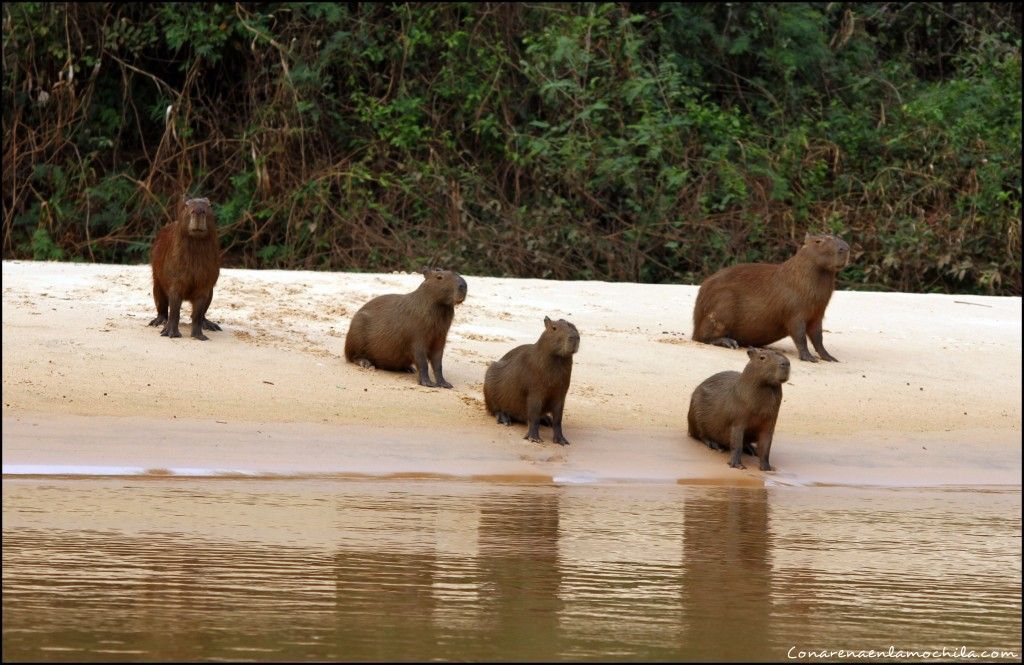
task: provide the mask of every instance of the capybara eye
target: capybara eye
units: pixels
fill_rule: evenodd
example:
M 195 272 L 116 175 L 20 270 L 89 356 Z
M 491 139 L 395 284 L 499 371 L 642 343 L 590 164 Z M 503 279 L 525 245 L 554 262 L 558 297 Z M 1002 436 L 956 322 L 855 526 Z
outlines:
M 443 279 L 443 275 L 439 274 L 436 277 L 436 279 L 440 280 Z

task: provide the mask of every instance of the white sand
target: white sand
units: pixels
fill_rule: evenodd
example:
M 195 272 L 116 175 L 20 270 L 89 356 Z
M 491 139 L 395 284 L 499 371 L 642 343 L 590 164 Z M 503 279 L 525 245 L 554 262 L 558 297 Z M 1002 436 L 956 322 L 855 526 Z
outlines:
M 438 475 L 567 481 L 630 480 L 803 484 L 926 485 L 1021 485 L 1021 298 L 838 292 L 826 313 L 825 345 L 841 363 L 801 363 L 789 339 L 773 344 L 793 360 L 771 454 L 776 473 L 759 473 L 752 457 L 743 471 L 728 468 L 726 454 L 713 452 L 686 435 L 686 412 L 692 388 L 713 372 L 744 367 L 745 353 L 690 342 L 695 286 L 505 279 L 466 276 L 469 298 L 457 309 L 445 356 L 445 373 L 454 390 L 420 388 L 413 375 L 363 370 L 345 362 L 342 350 L 351 315 L 373 295 L 412 291 L 422 278 L 418 275 L 223 270 L 207 317 L 224 327 L 205 343 L 188 338 L 188 304 L 184 307 L 181 339 L 164 338 L 146 324 L 154 315 L 149 267 L 3 261 L 3 460 L 5 473 L 24 472 L 31 465 L 65 465 L 65 473 L 92 467 L 127 467 L 133 470 L 338 475 Z M 522 440 L 526 426 L 499 427 L 482 407 L 482 379 L 487 365 L 515 345 L 536 341 L 545 315 L 574 321 L 582 335 L 563 423 L 570 447 L 552 445 L 550 429 L 540 429 L 545 445 Z

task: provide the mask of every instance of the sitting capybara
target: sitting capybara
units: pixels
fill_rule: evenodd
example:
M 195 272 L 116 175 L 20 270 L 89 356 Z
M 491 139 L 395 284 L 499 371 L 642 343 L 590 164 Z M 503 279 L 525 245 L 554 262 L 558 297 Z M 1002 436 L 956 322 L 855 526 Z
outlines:
M 424 268 L 421 272 L 425 278 L 416 290 L 408 294 L 387 294 L 373 298 L 359 309 L 353 317 L 345 342 L 345 359 L 364 367 L 408 372 L 413 365 L 418 371 L 420 386 L 452 388 L 451 384 L 443 378 L 442 359 L 447 335 L 454 316 L 454 306 L 463 302 L 467 294 L 467 283 L 456 271 Z M 430 381 L 427 367 L 428 359 L 433 368 L 436 383 Z
M 199 340 L 208 340 L 201 330 L 220 331 L 220 326 L 206 319 L 205 315 L 212 300 L 213 288 L 219 276 L 220 258 L 216 223 L 209 200 L 205 198 L 183 200 L 176 221 L 163 227 L 157 234 L 152 251 L 153 293 L 158 316 L 148 324 L 153 327 L 163 325 L 160 335 L 180 338 L 179 321 L 182 301 L 190 301 L 192 306 L 192 325 L 191 336 Z
M 818 362 L 807 348 L 806 337 L 810 337 L 812 344 L 823 360 L 837 361 L 823 346 L 823 316 L 835 287 L 836 275 L 849 261 L 849 247 L 846 242 L 831 234 L 815 235 L 807 234 L 803 245 L 793 257 L 780 264 L 748 263 L 725 268 L 713 274 L 701 284 L 695 304 L 693 340 L 733 348 L 740 346 L 764 346 L 790 335 L 796 345 L 801 360 Z
M 553 321 L 545 316 L 545 329 L 536 343 L 518 346 L 490 365 L 485 373 L 484 390 L 485 405 L 489 414 L 496 415 L 498 423 L 510 425 L 514 422 L 524 422 L 528 424 L 526 439 L 540 443 L 539 426 L 549 413 L 555 443 L 569 445 L 562 432 L 562 419 L 566 395 L 570 382 L 574 354 L 578 351 L 580 339 L 578 331 L 573 324 L 564 320 Z
M 691 397 L 688 415 L 688 430 L 690 435 L 716 450 L 732 449 L 729 465 L 735 468 L 745 468 L 740 461 L 742 452 L 753 453 L 749 445 L 756 441 L 761 470 L 770 471 L 769 455 L 782 397 L 781 384 L 789 379 L 790 363 L 784 355 L 770 350 L 751 348 L 748 352 L 749 361 L 743 372 L 729 371 L 720 372 L 704 380 L 694 391 Z

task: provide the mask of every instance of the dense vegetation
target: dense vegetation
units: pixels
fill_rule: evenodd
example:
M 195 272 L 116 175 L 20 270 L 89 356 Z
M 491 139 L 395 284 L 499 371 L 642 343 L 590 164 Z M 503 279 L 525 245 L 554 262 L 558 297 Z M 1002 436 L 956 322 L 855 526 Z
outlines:
M 209 196 L 216 204 L 226 265 L 344 270 L 413 269 L 424 263 L 453 266 L 468 274 L 694 283 L 732 261 L 784 260 L 808 229 L 839 232 L 854 248 L 853 264 L 840 275 L 843 287 L 1021 295 L 1021 8 L 1007 3 L 644 3 L 551 3 L 335 4 L 327 3 L 81 4 L 5 3 L 3 13 L 3 257 L 145 263 L 155 230 L 167 221 L 182 194 Z

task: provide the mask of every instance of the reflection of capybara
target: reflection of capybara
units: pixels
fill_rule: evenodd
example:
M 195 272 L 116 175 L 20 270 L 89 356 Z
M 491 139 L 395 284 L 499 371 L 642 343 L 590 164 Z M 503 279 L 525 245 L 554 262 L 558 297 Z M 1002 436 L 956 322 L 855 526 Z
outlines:
M 565 398 L 570 382 L 574 354 L 578 351 L 580 337 L 575 325 L 564 320 L 554 321 L 545 316 L 545 329 L 536 343 L 518 346 L 490 365 L 485 373 L 484 394 L 487 412 L 496 416 L 499 423 L 509 425 L 513 422 L 524 422 L 528 424 L 528 433 L 524 438 L 540 443 L 539 427 L 543 417 L 550 413 L 555 443 L 569 445 L 562 432 L 562 420 Z
M 780 264 L 748 263 L 724 268 L 708 278 L 701 284 L 695 304 L 693 340 L 733 348 L 740 346 L 764 346 L 790 335 L 796 345 L 801 360 L 818 362 L 807 348 L 806 336 L 810 339 L 821 358 L 828 361 L 837 361 L 823 347 L 823 316 L 835 287 L 836 274 L 848 263 L 849 245 L 834 235 L 807 235 L 803 245 L 793 257 Z
M 352 319 L 345 343 L 345 355 L 347 360 L 368 368 L 376 367 L 395 371 L 409 371 L 412 366 L 417 367 L 420 386 L 452 388 L 451 384 L 443 378 L 442 359 L 447 335 L 454 316 L 454 305 L 464 302 L 467 292 L 467 283 L 456 271 L 424 268 L 421 272 L 425 278 L 416 290 L 408 294 L 387 294 L 374 298 L 361 307 Z M 430 381 L 427 366 L 428 360 L 433 369 L 436 383 Z
M 206 319 L 205 315 L 212 300 L 213 288 L 219 276 L 220 259 L 216 224 L 209 200 L 205 198 L 183 200 L 176 221 L 163 227 L 156 236 L 152 251 L 153 293 L 158 316 L 150 322 L 150 326 L 164 325 L 161 336 L 182 337 L 179 328 L 180 309 L 183 301 L 192 302 L 192 325 L 191 336 L 199 340 L 208 340 L 201 330 L 220 331 L 220 326 Z
M 740 461 L 741 455 L 745 448 L 748 454 L 754 454 L 749 445 L 756 441 L 761 470 L 770 471 L 769 454 L 782 397 L 781 384 L 788 380 L 790 371 L 789 359 L 776 351 L 752 348 L 747 351 L 750 360 L 742 373 L 733 371 L 720 372 L 706 379 L 696 388 L 691 397 L 688 415 L 689 434 L 716 450 L 731 449 L 732 454 L 729 465 L 736 468 L 744 468 Z

